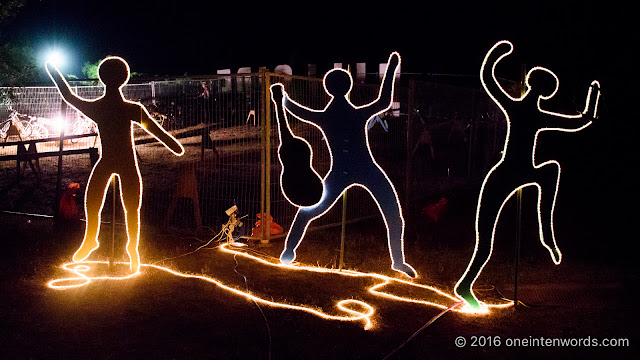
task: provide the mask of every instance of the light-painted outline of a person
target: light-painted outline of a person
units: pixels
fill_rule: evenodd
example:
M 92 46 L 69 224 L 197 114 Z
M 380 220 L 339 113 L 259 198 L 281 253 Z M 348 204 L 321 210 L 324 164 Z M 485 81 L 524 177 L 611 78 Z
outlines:
M 544 110 L 541 105 L 556 94 L 560 81 L 550 70 L 540 67 L 534 67 L 526 75 L 525 80 L 526 90 L 520 98 L 511 97 L 499 83 L 495 74 L 495 68 L 499 62 L 513 51 L 513 45 L 507 40 L 496 43 L 488 52 L 481 67 L 480 76 L 482 84 L 488 94 L 503 112 L 507 121 L 507 134 L 501 160 L 489 172 L 485 178 L 480 191 L 477 206 L 475 227 L 476 231 L 476 244 L 472 258 L 465 272 L 454 288 L 456 295 L 464 300 L 472 309 L 483 310 L 483 306 L 475 296 L 472 290 L 473 285 L 491 256 L 496 228 L 500 214 L 504 205 L 517 190 L 529 186 L 536 186 L 538 190 L 537 210 L 540 241 L 549 252 L 555 264 L 560 264 L 562 254 L 556 244 L 553 227 L 553 215 L 560 177 L 560 164 L 556 161 L 552 160 L 537 164 L 535 160 L 536 143 L 540 132 L 550 130 L 568 132 L 576 132 L 588 127 L 596 116 L 599 93 L 599 85 L 597 81 L 593 81 L 587 95 L 585 108 L 582 113 L 568 115 Z M 597 93 L 591 94 L 594 89 Z
M 392 105 L 395 82 L 395 75 L 399 69 L 401 59 L 398 53 L 394 51 L 389 58 L 387 67 L 377 99 L 370 103 L 362 106 L 356 106 L 351 103 L 348 97 L 353 85 L 353 80 L 349 72 L 339 68 L 333 69 L 325 74 L 323 83 L 325 91 L 332 97 L 323 110 L 310 109 L 290 99 L 284 91 L 284 108 L 300 120 L 320 128 L 328 145 L 331 156 L 331 166 L 323 181 L 324 189 L 322 197 L 315 205 L 299 208 L 285 242 L 285 247 L 280 257 L 281 263 L 290 264 L 296 257 L 295 252 L 304 236 L 311 221 L 323 215 L 333 206 L 343 193 L 353 186 L 360 186 L 366 189 L 374 199 L 381 213 L 387 229 L 387 237 L 389 250 L 392 261 L 392 269 L 413 277 L 417 276 L 415 270 L 405 262 L 404 251 L 404 221 L 397 193 L 392 183 L 379 165 L 375 161 L 369 147 L 367 124 L 373 117 L 390 109 Z
M 140 233 L 140 212 L 142 196 L 142 180 L 138 166 L 133 137 L 133 123 L 137 124 L 157 139 L 174 154 L 179 156 L 184 153 L 184 148 L 177 140 L 156 123 L 142 104 L 125 99 L 121 89 L 129 80 L 130 70 L 126 61 L 120 57 L 110 56 L 101 61 L 98 67 L 98 78 L 104 85 L 104 94 L 95 100 L 85 99 L 74 93 L 58 69 L 48 61 L 45 66 L 48 74 L 55 84 L 65 102 L 97 124 L 101 145 L 101 156 L 92 169 L 88 182 L 85 197 L 86 230 L 82 244 L 73 256 L 73 261 L 81 262 L 99 247 L 98 236 L 100 229 L 101 213 L 111 178 L 115 176 L 119 180 L 121 202 L 124 209 L 128 240 L 126 250 L 130 260 L 130 269 L 135 273 L 139 271 L 140 259 L 138 248 Z

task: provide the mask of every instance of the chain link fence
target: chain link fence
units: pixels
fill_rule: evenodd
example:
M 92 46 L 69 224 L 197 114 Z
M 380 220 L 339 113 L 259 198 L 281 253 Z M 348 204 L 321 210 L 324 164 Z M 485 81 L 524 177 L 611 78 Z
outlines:
M 268 90 L 271 83 L 282 82 L 291 98 L 310 108 L 323 109 L 329 100 L 321 79 L 261 73 L 156 81 L 125 85 L 122 90 L 126 99 L 141 102 L 155 119 L 184 145 L 186 152 L 177 158 L 140 128 L 134 130 L 138 160 L 144 183 L 142 218 L 144 225 L 174 229 L 190 229 L 206 226 L 216 229 L 227 220 L 226 210 L 236 204 L 246 225 L 239 230 L 248 237 L 259 213 L 269 215 L 286 230 L 297 210 L 280 192 L 279 180 L 280 166 L 277 155 L 278 137 L 275 115 Z M 393 108 L 369 123 L 369 141 L 374 157 L 395 184 L 404 209 L 414 208 L 445 186 L 453 187 L 479 181 L 497 160 L 506 129 L 503 116 L 482 91 L 415 81 L 397 84 Z M 70 183 L 80 183 L 75 199 L 81 214 L 85 187 L 94 161 L 88 152 L 71 153 L 85 149 L 99 149 L 100 143 L 91 125 L 80 129 L 72 124 L 85 119 L 63 103 L 55 87 L 26 87 L 13 89 L 13 100 L 0 106 L 0 120 L 8 119 L 14 111 L 47 127 L 49 137 L 30 144 L 38 154 L 59 152 L 58 156 L 32 157 L 30 163 L 39 162 L 38 169 L 17 156 L 20 143 L 28 144 L 29 139 L 3 139 L 0 148 L 0 210 L 33 214 L 55 215 L 61 198 Z M 312 145 L 314 169 L 323 177 L 329 169 L 331 159 L 320 129 L 289 116 L 293 133 L 306 139 Z M 348 191 L 346 214 L 349 222 L 379 215 L 377 208 L 367 192 L 357 187 Z M 377 99 L 379 85 L 356 83 L 349 99 L 357 106 Z M 70 83 L 79 96 L 93 100 L 102 94 L 102 87 L 87 83 Z M 341 220 L 341 205 L 337 204 L 329 213 L 314 222 L 312 226 L 338 224 Z M 77 137 L 60 141 L 61 130 Z M 111 201 L 107 199 L 104 211 L 109 211 Z M 22 176 L 15 176 L 20 163 Z

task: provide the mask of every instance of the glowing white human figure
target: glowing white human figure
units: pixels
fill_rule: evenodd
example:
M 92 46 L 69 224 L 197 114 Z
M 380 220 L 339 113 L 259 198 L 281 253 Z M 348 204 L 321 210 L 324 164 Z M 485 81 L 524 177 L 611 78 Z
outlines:
M 513 51 L 513 45 L 508 41 L 500 41 L 489 50 L 481 67 L 480 76 L 482 84 L 487 93 L 503 112 L 507 121 L 507 134 L 501 160 L 489 172 L 483 182 L 478 199 L 475 225 L 476 233 L 476 244 L 472 258 L 465 272 L 455 287 L 455 293 L 474 309 L 481 310 L 482 306 L 472 291 L 473 284 L 491 256 L 496 228 L 500 214 L 504 205 L 517 190 L 529 186 L 536 186 L 538 193 L 537 211 L 540 241 L 549 252 L 555 264 L 560 264 L 562 254 L 556 244 L 553 227 L 553 215 L 560 176 L 560 164 L 556 161 L 552 160 L 537 164 L 535 160 L 535 151 L 539 132 L 551 130 L 567 132 L 577 132 L 587 127 L 596 116 L 598 98 L 600 93 L 598 81 L 593 81 L 587 95 L 586 104 L 583 112 L 569 115 L 549 111 L 542 108 L 541 103 L 553 97 L 557 91 L 559 84 L 558 78 L 550 70 L 540 67 L 533 67 L 525 77 L 526 90 L 519 99 L 510 96 L 499 83 L 495 75 L 495 68 L 499 62 Z
M 101 220 L 101 213 L 109 183 L 114 175 L 119 180 L 121 201 L 124 209 L 128 240 L 126 248 L 130 261 L 130 268 L 135 273 L 139 271 L 140 259 L 138 248 L 140 233 L 140 211 L 142 195 L 142 182 L 133 141 L 133 123 L 137 124 L 157 139 L 178 157 L 184 153 L 184 149 L 178 141 L 157 124 L 141 103 L 126 100 L 122 92 L 122 87 L 128 82 L 130 75 L 129 66 L 123 58 L 111 56 L 101 61 L 98 67 L 98 77 L 105 87 L 104 94 L 95 100 L 85 99 L 73 93 L 65 79 L 56 67 L 47 61 L 45 68 L 58 89 L 65 102 L 96 123 L 101 142 L 101 156 L 94 166 L 90 175 L 85 196 L 86 229 L 82 245 L 73 255 L 73 260 L 77 262 L 84 260 L 99 247 L 98 237 Z
M 353 85 L 353 79 L 347 71 L 337 68 L 333 69 L 326 74 L 323 82 L 325 91 L 332 97 L 323 110 L 313 110 L 292 101 L 284 91 L 284 108 L 300 120 L 313 124 L 320 128 L 328 145 L 332 161 L 330 169 L 323 180 L 324 190 L 319 202 L 311 206 L 303 206 L 299 208 L 285 242 L 285 248 L 280 257 L 281 263 L 290 264 L 296 257 L 295 252 L 305 234 L 310 222 L 326 213 L 347 189 L 353 186 L 361 186 L 369 192 L 375 201 L 383 217 L 387 230 L 387 238 L 393 269 L 413 278 L 417 276 L 415 271 L 405 260 L 403 247 L 404 233 L 404 221 L 397 193 L 392 183 L 373 157 L 369 147 L 367 127 L 368 121 L 373 117 L 388 110 L 392 104 L 394 90 L 395 76 L 401 61 L 399 54 L 395 52 L 390 55 L 378 98 L 371 103 L 361 106 L 356 106 L 351 103 L 348 97 Z

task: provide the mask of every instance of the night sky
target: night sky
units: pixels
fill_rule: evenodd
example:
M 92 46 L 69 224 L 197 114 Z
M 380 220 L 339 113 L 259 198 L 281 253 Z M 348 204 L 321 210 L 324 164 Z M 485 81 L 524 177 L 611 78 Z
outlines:
M 631 24 L 618 18 L 625 10 L 604 8 L 602 4 L 532 2 L 469 3 L 454 1 L 390 1 L 383 5 L 379 2 L 281 1 L 246 2 L 141 0 L 135 1 L 112 0 L 101 2 L 73 0 L 30 0 L 7 31 L 14 37 L 30 44 L 41 53 L 54 46 L 67 54 L 67 72 L 82 76 L 80 69 L 84 61 L 96 61 L 108 55 L 120 55 L 129 61 L 133 71 L 158 75 L 213 74 L 220 68 L 231 68 L 234 73 L 241 66 L 274 68 L 277 64 L 290 64 L 296 74 L 305 75 L 307 63 L 316 63 L 321 69 L 335 62 L 371 62 L 370 71 L 375 71 L 374 64 L 385 61 L 390 51 L 397 50 L 403 57 L 403 72 L 477 74 L 483 56 L 493 43 L 504 38 L 515 44 L 514 63 L 530 61 L 535 65 L 550 66 L 560 77 L 603 78 L 622 61 L 608 59 L 611 52 L 626 56 L 631 50 L 619 48 L 625 41 L 625 27 L 631 28 Z
M 263 1 L 258 3 L 238 1 L 221 1 L 111 0 L 102 2 L 73 0 L 28 0 L 27 4 L 4 32 L 11 40 L 32 46 L 43 62 L 48 49 L 57 48 L 66 55 L 63 72 L 83 78 L 81 67 L 87 61 L 95 62 L 111 54 L 127 59 L 133 72 L 146 75 L 214 75 L 218 69 L 230 68 L 233 74 L 240 67 L 251 66 L 254 72 L 262 65 L 272 70 L 279 64 L 289 64 L 296 75 L 306 75 L 308 63 L 316 63 L 320 76 L 336 62 L 348 63 L 368 62 L 367 72 L 377 72 L 377 64 L 386 60 L 391 51 L 399 51 L 403 58 L 402 69 L 403 73 L 469 75 L 476 78 L 484 55 L 495 42 L 505 39 L 513 42 L 515 51 L 501 66 L 501 76 L 516 80 L 520 75 L 520 66 L 546 66 L 560 77 L 559 102 L 578 97 L 593 79 L 599 80 L 603 88 L 603 111 L 615 112 L 611 131 L 628 134 L 636 130 L 635 122 L 624 120 L 632 115 L 632 105 L 640 95 L 634 77 L 638 56 L 632 56 L 640 38 L 631 9 L 614 6 L 607 2 L 561 1 L 464 2 L 456 1 L 417 1 L 395 0 L 382 5 L 377 1 Z

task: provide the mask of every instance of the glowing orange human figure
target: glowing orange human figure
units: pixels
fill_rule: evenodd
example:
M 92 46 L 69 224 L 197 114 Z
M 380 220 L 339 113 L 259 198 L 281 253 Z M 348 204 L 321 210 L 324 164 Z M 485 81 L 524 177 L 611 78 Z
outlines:
M 325 90 L 331 99 L 323 110 L 314 110 L 301 105 L 290 99 L 287 93 L 283 92 L 285 109 L 301 120 L 318 127 L 323 133 L 328 145 L 332 160 L 330 169 L 323 180 L 324 190 L 319 202 L 311 206 L 303 206 L 299 208 L 285 242 L 285 247 L 280 257 L 281 263 L 290 264 L 296 257 L 295 252 L 305 234 L 310 222 L 326 213 L 336 202 L 344 192 L 353 186 L 363 187 L 370 193 L 379 208 L 387 229 L 387 242 L 392 262 L 392 269 L 401 272 L 410 277 L 416 277 L 417 273 L 404 259 L 404 221 L 398 196 L 393 185 L 383 170 L 376 162 L 369 147 L 367 124 L 375 116 L 388 110 L 392 104 L 395 82 L 395 75 L 399 69 L 401 59 L 398 53 L 394 52 L 390 55 L 378 97 L 374 102 L 361 106 L 356 106 L 350 102 L 349 95 L 353 85 L 353 79 L 347 71 L 337 68 L 326 73 L 323 83 Z
M 540 241 L 549 252 L 555 264 L 560 264 L 562 254 L 556 244 L 553 227 L 553 215 L 560 177 L 560 166 L 557 161 L 551 160 L 538 164 L 535 160 L 535 154 L 538 135 L 543 131 L 577 132 L 589 126 L 596 115 L 598 98 L 600 93 L 598 81 L 593 81 L 587 95 L 586 104 L 582 113 L 562 114 L 542 109 L 542 102 L 551 99 L 557 91 L 559 84 L 558 78 L 550 70 L 540 67 L 534 67 L 527 74 L 525 78 L 526 91 L 518 98 L 512 97 L 501 87 L 495 75 L 496 64 L 513 51 L 513 45 L 508 41 L 500 41 L 489 50 L 481 67 L 480 76 L 482 84 L 487 93 L 503 112 L 507 122 L 507 134 L 501 160 L 488 172 L 482 185 L 477 205 L 476 220 L 476 244 L 472 258 L 465 272 L 455 287 L 455 293 L 474 309 L 478 310 L 482 307 L 472 290 L 473 284 L 491 256 L 496 228 L 501 211 L 508 199 L 519 189 L 529 186 L 536 186 L 538 191 L 538 200 L 537 209 Z
M 133 124 L 136 123 L 157 139 L 178 157 L 184 153 L 184 149 L 178 141 L 157 124 L 144 107 L 139 103 L 126 100 L 122 92 L 122 87 L 128 82 L 130 75 L 129 66 L 123 58 L 111 56 L 101 61 L 98 67 L 99 80 L 105 85 L 104 95 L 94 100 L 84 99 L 72 92 L 68 84 L 56 67 L 48 62 L 45 66 L 48 74 L 55 84 L 63 98 L 68 104 L 96 123 L 101 142 L 101 156 L 94 166 L 88 181 L 85 197 L 86 230 L 82 244 L 72 257 L 75 262 L 82 261 L 100 246 L 98 240 L 101 213 L 109 183 L 115 175 L 119 181 L 121 201 L 124 209 L 128 240 L 126 248 L 130 261 L 130 268 L 134 273 L 139 271 L 140 259 L 138 248 L 140 233 L 140 211 L 142 195 L 142 181 L 137 162 L 133 138 Z

